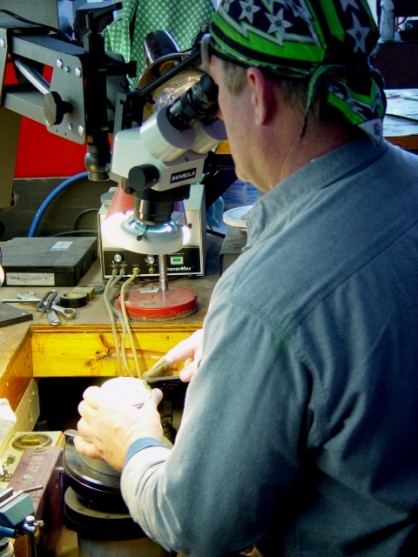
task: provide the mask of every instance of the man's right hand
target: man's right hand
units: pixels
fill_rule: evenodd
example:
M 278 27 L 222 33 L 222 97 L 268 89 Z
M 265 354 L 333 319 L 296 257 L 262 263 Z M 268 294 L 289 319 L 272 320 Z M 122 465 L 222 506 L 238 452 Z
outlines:
M 190 382 L 193 378 L 202 362 L 202 354 L 203 328 L 196 331 L 189 337 L 180 342 L 173 348 L 166 353 L 165 358 L 169 366 L 171 367 L 176 364 L 184 361 L 185 363 L 183 368 L 179 373 L 179 378 L 184 382 Z

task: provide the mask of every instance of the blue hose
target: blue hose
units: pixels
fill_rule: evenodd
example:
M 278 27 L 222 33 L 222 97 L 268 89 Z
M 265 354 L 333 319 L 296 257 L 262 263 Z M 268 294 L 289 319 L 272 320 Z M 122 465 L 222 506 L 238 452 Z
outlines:
M 29 228 L 28 237 L 33 237 L 36 235 L 37 229 L 44 214 L 46 210 L 53 200 L 67 187 L 80 180 L 84 179 L 88 177 L 88 172 L 84 171 L 74 175 L 68 178 L 62 182 L 53 190 L 49 194 L 42 203 L 35 215 Z

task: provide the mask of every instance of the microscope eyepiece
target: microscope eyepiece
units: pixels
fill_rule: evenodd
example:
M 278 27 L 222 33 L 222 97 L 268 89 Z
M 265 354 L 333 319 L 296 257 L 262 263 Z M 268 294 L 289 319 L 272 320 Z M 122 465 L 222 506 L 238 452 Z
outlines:
M 218 88 L 212 79 L 208 74 L 204 74 L 201 79 L 185 92 L 171 105 L 167 108 L 168 120 L 173 127 L 179 130 L 183 130 L 191 127 L 196 122 L 202 120 L 212 120 L 216 117 L 216 113 L 218 109 L 217 96 L 218 98 Z

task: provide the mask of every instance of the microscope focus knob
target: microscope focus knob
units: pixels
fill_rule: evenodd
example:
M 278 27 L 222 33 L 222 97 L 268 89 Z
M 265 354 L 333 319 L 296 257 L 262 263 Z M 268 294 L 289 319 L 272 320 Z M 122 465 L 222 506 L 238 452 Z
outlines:
M 152 187 L 157 183 L 160 177 L 159 170 L 154 166 L 150 164 L 144 164 L 139 166 L 134 167 L 129 171 L 127 187 L 126 192 L 130 194 L 134 194 L 136 192 L 140 192 Z
M 58 93 L 54 91 L 50 91 L 44 95 L 44 113 L 47 125 L 51 126 L 53 125 L 57 125 L 61 123 L 65 114 L 71 111 L 71 104 L 65 101 L 63 101 Z

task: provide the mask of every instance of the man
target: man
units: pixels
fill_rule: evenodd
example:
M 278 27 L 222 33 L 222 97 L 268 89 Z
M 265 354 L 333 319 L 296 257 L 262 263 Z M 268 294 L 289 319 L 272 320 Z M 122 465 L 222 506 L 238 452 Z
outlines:
M 418 166 L 416 157 L 381 140 L 385 103 L 381 80 L 370 59 L 377 42 L 377 32 L 365 0 L 270 1 L 266 0 L 223 0 L 212 22 L 207 69 L 219 88 L 219 115 L 224 119 L 237 174 L 265 192 L 247 216 L 248 242 L 245 250 L 217 283 L 202 331 L 167 355 L 169 363 L 192 355 L 194 361 L 188 372 L 200 367 L 188 388 L 182 423 L 173 450 L 163 447 L 155 401 L 139 409 L 116 410 L 97 388 L 89 389 L 80 405 L 78 450 L 101 456 L 122 471 L 121 490 L 131 513 L 148 534 L 164 546 L 196 557 L 229 555 L 257 543 L 264 555 L 335 557 L 339 556 L 386 557 L 418 555 Z

